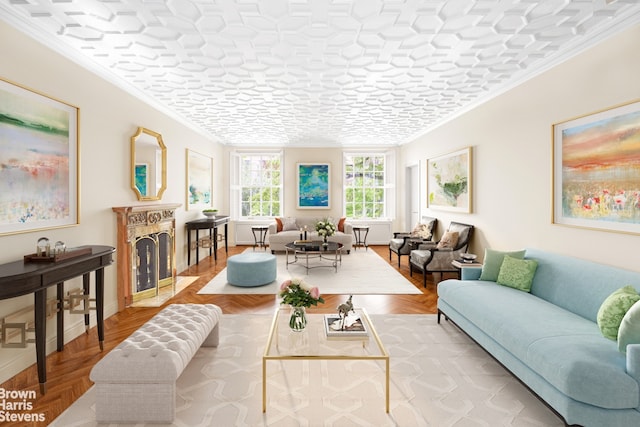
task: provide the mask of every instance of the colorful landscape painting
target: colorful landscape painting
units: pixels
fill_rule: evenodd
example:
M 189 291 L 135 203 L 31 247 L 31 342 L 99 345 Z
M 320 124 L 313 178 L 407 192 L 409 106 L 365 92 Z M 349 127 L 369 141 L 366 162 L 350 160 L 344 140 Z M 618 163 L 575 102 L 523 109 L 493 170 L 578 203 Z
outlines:
M 330 197 L 329 193 L 330 189 L 330 172 L 329 164 L 301 164 L 298 164 L 298 180 L 297 184 L 298 190 L 298 208 L 309 209 L 326 209 L 330 208 Z
M 61 226 L 77 224 L 77 109 L 7 82 L 0 79 L 0 234 L 5 234 Z
M 554 219 L 557 223 L 607 229 L 617 231 L 640 232 L 640 103 L 635 103 L 554 126 L 554 151 L 558 160 L 554 166 Z
M 428 207 L 436 209 L 465 212 L 467 213 L 471 212 L 471 147 L 427 160 L 427 177 Z

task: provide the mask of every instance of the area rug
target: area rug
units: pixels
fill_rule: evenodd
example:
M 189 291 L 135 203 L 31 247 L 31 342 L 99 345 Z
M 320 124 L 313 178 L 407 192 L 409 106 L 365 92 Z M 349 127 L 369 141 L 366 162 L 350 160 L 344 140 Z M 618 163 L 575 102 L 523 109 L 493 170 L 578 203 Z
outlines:
M 172 425 L 181 427 L 212 426 L 431 426 L 437 427 L 454 426 L 563 426 L 561 420 L 476 344 L 449 322 L 437 325 L 435 315 L 370 315 L 390 356 L 390 412 L 386 413 L 384 407 L 384 370 L 380 361 L 315 361 L 289 360 L 268 362 L 267 391 L 267 411 L 262 413 L 262 357 L 270 323 L 270 315 L 223 315 L 220 324 L 220 343 L 218 348 L 200 348 L 177 382 L 177 417 Z M 59 427 L 96 426 L 94 389 L 90 389 L 50 425 Z
M 202 294 L 277 294 L 280 283 L 294 277 L 302 278 L 309 283 L 319 287 L 321 294 L 366 294 L 370 295 L 383 294 L 420 294 L 420 290 L 403 277 L 400 273 L 373 251 L 361 251 L 351 251 L 351 254 L 342 256 L 342 261 L 337 270 L 331 267 L 328 261 L 322 261 L 325 266 L 311 269 L 307 272 L 303 265 L 295 264 L 286 265 L 286 254 L 277 254 L 277 279 L 269 285 L 254 287 L 241 287 L 228 284 L 226 280 L 227 276 L 225 268 L 197 293 Z M 318 261 L 314 260 L 309 263 L 317 265 Z M 294 257 L 290 253 L 289 259 L 290 263 Z

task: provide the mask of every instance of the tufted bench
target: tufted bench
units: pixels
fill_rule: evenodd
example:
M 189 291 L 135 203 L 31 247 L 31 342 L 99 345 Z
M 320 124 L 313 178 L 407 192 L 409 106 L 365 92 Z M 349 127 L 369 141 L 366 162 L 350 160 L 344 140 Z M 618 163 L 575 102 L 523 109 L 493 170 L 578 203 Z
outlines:
M 176 381 L 201 345 L 216 347 L 219 341 L 218 323 L 222 312 L 218 306 L 210 304 L 174 304 L 166 307 L 111 351 L 94 366 L 90 374 L 90 379 L 95 382 L 96 394 L 96 418 L 99 423 L 144 422 L 172 422 L 175 416 L 176 388 Z

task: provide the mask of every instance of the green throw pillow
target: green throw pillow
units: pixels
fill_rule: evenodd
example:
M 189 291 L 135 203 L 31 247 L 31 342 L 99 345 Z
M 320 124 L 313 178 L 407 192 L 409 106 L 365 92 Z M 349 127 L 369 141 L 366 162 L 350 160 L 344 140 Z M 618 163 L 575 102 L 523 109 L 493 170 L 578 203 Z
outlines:
M 615 291 L 607 297 L 600 307 L 597 316 L 597 323 L 604 337 L 612 340 L 616 340 L 618 335 L 618 331 L 623 318 L 627 312 L 636 302 L 640 300 L 640 296 L 633 286 L 628 285 Z
M 479 280 L 492 281 L 497 281 L 498 276 L 505 254 L 517 259 L 523 259 L 525 255 L 525 250 L 508 252 L 492 250 L 493 249 L 485 249 L 484 260 L 481 275 Z
M 617 339 L 618 339 L 618 347 L 621 352 L 626 353 L 626 348 L 628 344 L 640 344 L 640 302 L 636 302 L 627 312 L 624 316 L 619 327 Z
M 497 284 L 514 288 L 526 292 L 530 291 L 532 283 L 538 263 L 536 261 L 532 260 L 519 259 L 506 255 L 504 259 L 497 278 Z

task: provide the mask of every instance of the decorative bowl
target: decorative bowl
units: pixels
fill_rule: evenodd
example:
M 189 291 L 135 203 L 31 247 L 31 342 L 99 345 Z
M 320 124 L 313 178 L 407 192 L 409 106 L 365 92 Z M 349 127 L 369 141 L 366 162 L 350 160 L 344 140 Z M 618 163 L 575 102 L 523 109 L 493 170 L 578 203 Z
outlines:
M 462 259 L 467 262 L 472 262 L 476 260 L 477 256 L 476 254 L 466 253 L 461 254 L 461 256 Z
M 208 217 L 215 217 L 217 215 L 218 211 L 216 210 L 203 210 L 203 214 Z

